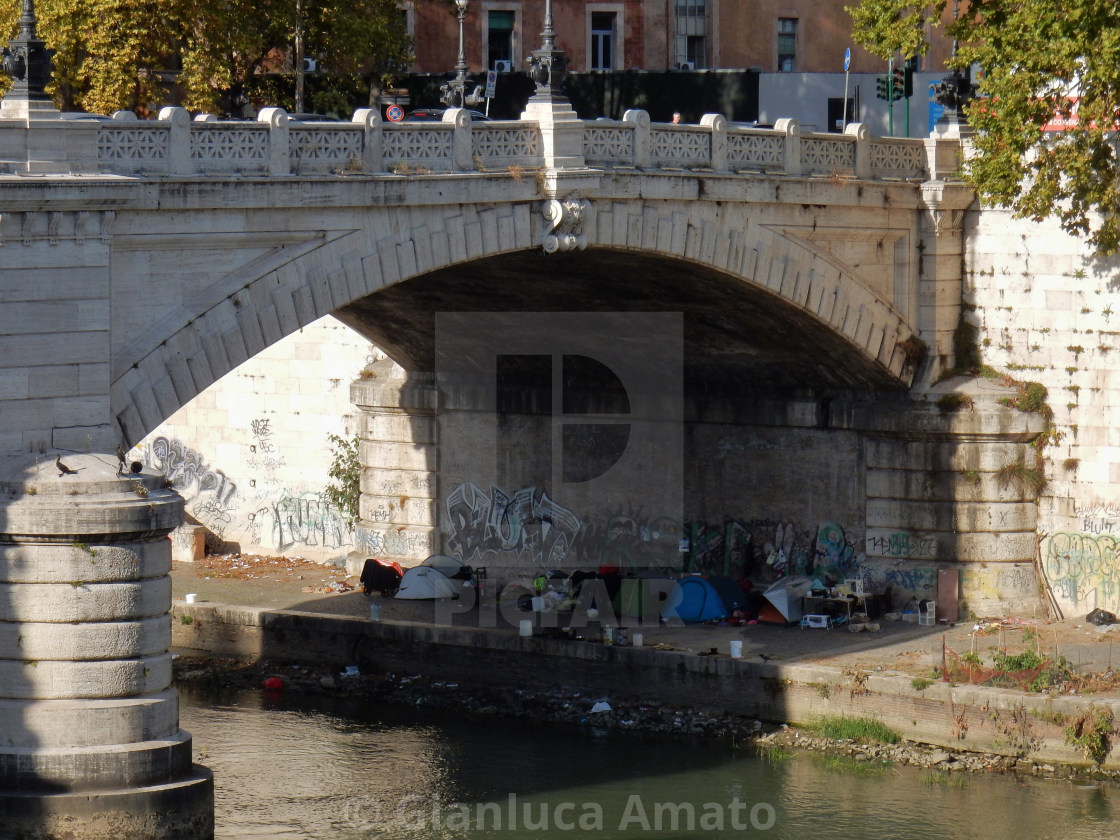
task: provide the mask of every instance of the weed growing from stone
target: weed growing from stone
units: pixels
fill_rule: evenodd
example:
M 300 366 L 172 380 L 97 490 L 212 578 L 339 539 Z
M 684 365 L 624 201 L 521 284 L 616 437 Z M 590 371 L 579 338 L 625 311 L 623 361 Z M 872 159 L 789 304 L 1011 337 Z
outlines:
M 1086 758 L 1097 764 L 1102 764 L 1110 749 L 1110 736 L 1112 732 L 1113 715 L 1110 709 L 1091 706 L 1064 729 L 1066 744 L 1081 748 Z
M 359 459 L 359 438 L 346 439 L 331 433 L 328 437 L 332 450 L 332 461 L 328 474 L 335 482 L 324 489 L 324 494 L 331 503 L 346 519 L 349 527 L 353 527 L 359 518 L 360 484 L 361 465 Z
M 898 743 L 901 739 L 899 734 L 875 718 L 840 716 L 823 716 L 811 724 L 808 728 L 819 736 L 837 740 L 869 741 L 888 744 Z

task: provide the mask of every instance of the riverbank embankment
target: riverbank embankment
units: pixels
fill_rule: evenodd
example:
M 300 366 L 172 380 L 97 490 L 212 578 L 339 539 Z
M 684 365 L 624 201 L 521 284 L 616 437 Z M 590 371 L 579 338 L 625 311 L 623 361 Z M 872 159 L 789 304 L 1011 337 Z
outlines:
M 543 720 L 586 722 L 595 702 L 606 701 L 612 710 L 594 723 L 745 738 L 760 734 L 754 722 L 808 724 L 828 716 L 873 717 L 901 735 L 904 747 L 839 745 L 865 758 L 900 759 L 892 752 L 929 744 L 929 755 L 914 762 L 949 768 L 1060 772 L 1058 765 L 1120 772 L 1120 757 L 1111 745 L 1112 720 L 1120 716 L 1120 697 L 1072 695 L 1062 688 L 1043 693 L 954 684 L 929 678 L 950 629 L 903 628 L 884 634 L 773 628 L 645 628 L 643 647 L 619 646 L 535 635 L 521 636 L 515 626 L 480 627 L 391 620 L 301 610 L 176 601 L 173 608 L 173 643 L 179 653 L 214 660 L 228 658 L 310 669 L 315 682 L 329 676 L 337 689 L 353 679 L 384 683 L 381 690 L 404 700 L 502 714 L 537 716 Z M 751 634 L 748 657 L 733 660 L 727 653 L 729 639 Z M 794 747 L 824 747 L 823 743 L 792 731 L 773 737 Z M 805 646 L 815 647 L 815 657 L 805 657 Z M 1070 731 L 1081 735 L 1071 744 Z

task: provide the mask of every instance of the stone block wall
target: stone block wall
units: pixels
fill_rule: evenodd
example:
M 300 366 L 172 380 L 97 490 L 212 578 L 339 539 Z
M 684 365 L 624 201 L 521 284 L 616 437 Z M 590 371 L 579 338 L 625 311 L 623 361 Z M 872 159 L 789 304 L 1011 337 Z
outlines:
M 1065 616 L 1082 616 L 1097 607 L 1120 612 L 1120 407 L 1116 395 L 1120 380 L 1120 261 L 1094 260 L 1085 242 L 1062 232 L 1055 224 L 1013 219 L 1007 211 L 985 207 L 982 213 L 971 212 L 966 223 L 965 319 L 976 327 L 983 362 L 1019 380 L 1040 382 L 1048 388 L 1048 402 L 1054 413 L 1054 442 L 1043 450 L 1048 486 L 1039 500 L 1038 533 L 1040 558 L 1045 578 Z
M 344 517 L 324 495 L 333 455 L 328 435 L 334 434 L 349 439 L 358 433 L 349 393 L 350 383 L 378 351 L 352 330 L 327 316 L 280 341 L 232 371 L 169 418 L 142 441 L 129 456 L 168 476 L 187 501 L 187 517 L 206 527 L 208 551 L 279 554 L 323 561 L 343 557 L 354 548 L 354 533 Z

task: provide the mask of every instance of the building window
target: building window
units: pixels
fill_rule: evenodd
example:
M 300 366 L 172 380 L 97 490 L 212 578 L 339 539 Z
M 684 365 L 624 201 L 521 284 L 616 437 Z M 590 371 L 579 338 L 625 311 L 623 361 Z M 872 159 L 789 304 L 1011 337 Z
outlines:
M 690 66 L 694 69 L 706 68 L 706 38 L 702 35 L 689 35 L 686 41 L 686 50 L 687 60 Z
M 515 18 L 515 11 L 491 10 L 488 14 L 487 24 L 488 28 L 488 69 L 509 72 L 513 67 L 513 38 Z
M 782 72 L 794 72 L 796 68 L 796 49 L 797 19 L 789 18 L 779 18 L 778 23 L 777 50 L 777 71 Z
M 676 0 L 674 7 L 675 17 L 675 66 L 681 69 L 691 69 L 707 67 L 706 56 L 706 0 Z
M 614 58 L 616 31 L 616 14 L 612 12 L 591 12 L 591 48 L 589 60 L 589 69 L 593 71 L 610 71 L 614 69 Z

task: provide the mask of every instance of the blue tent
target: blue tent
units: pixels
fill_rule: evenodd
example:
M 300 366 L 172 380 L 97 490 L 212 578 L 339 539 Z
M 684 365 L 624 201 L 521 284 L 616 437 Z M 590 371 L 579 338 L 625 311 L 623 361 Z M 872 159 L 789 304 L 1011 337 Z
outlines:
M 667 621 L 678 620 L 688 623 L 696 623 L 726 618 L 728 613 L 720 596 L 713 586 L 706 580 L 697 576 L 689 576 L 678 581 L 670 591 L 661 611 L 661 618 Z

